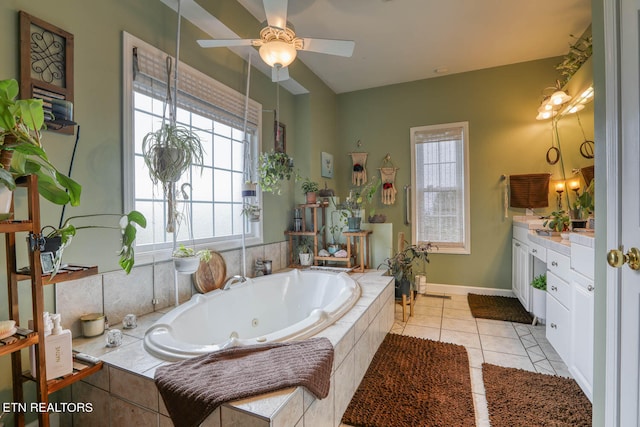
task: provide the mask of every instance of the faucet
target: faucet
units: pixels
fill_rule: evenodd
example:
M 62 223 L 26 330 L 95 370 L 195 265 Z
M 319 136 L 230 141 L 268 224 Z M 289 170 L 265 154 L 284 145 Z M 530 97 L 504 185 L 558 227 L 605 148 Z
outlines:
M 238 283 L 242 283 L 246 282 L 247 279 L 243 276 L 239 275 L 235 275 L 233 276 L 227 280 L 222 288 L 222 290 L 229 290 L 233 284 Z

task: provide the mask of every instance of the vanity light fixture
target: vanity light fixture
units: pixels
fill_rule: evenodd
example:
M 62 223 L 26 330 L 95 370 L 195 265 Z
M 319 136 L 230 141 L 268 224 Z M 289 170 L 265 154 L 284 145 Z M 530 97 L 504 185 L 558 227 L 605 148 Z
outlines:
M 557 207 L 558 211 L 562 211 L 562 194 L 564 191 L 565 186 L 565 182 L 564 181 L 560 181 L 555 184 L 555 190 L 558 194 L 557 199 Z
M 555 87 L 546 87 L 543 91 L 544 98 L 539 107 L 538 110 L 537 120 L 545 120 L 554 117 L 563 106 L 573 98 L 561 89 L 559 80 L 557 82 Z

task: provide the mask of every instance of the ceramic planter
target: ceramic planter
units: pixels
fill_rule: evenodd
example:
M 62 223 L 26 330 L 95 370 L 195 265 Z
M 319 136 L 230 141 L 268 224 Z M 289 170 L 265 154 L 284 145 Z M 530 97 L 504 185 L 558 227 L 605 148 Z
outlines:
M 197 256 L 193 256 L 191 257 L 173 257 L 174 266 L 177 272 L 183 274 L 192 274 L 196 272 L 199 266 L 200 262 L 200 258 Z
M 310 253 L 300 253 L 299 255 L 300 265 L 305 266 L 310 266 L 312 261 L 312 254 Z
M 360 231 L 361 218 L 359 217 L 348 217 L 347 220 L 348 231 L 352 232 L 356 231 Z
M 410 281 L 406 279 L 403 279 L 399 281 L 396 280 L 395 293 L 395 298 L 397 299 L 401 299 L 403 294 L 409 296 L 410 290 Z
M 306 199 L 306 203 L 309 204 L 315 204 L 317 201 L 317 193 L 315 192 L 307 192 L 309 193 L 305 193 Z
M 332 255 L 336 253 L 339 249 L 340 251 L 340 244 L 329 244 L 327 247 L 328 252 Z

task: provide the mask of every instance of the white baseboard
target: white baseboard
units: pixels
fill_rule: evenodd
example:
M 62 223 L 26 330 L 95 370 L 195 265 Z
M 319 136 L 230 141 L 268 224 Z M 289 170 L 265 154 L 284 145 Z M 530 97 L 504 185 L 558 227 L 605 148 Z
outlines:
M 469 286 L 444 284 L 427 283 L 426 289 L 427 293 L 440 294 L 456 294 L 465 295 L 470 293 L 486 295 L 502 296 L 511 297 L 515 297 L 515 295 L 511 289 L 490 288 Z

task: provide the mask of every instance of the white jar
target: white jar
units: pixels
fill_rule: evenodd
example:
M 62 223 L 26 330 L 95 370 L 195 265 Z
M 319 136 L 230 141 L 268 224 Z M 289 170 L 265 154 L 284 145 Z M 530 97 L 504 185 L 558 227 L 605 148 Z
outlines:
M 103 334 L 105 329 L 105 318 L 104 314 L 100 313 L 92 313 L 79 317 L 82 325 L 82 332 L 85 337 L 93 337 L 98 336 Z

